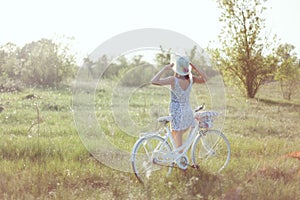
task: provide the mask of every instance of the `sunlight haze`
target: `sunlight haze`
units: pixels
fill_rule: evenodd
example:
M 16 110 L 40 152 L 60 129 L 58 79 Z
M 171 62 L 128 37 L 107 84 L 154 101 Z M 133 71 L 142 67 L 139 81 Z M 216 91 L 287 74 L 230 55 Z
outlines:
M 221 28 L 221 24 L 218 20 L 220 13 L 214 0 L 204 0 L 200 1 L 190 0 L 178 3 L 169 0 L 165 1 L 140 1 L 136 0 L 122 1 L 113 0 L 111 1 L 95 1 L 91 0 L 83 1 L 72 1 L 68 0 L 62 1 L 57 0 L 49 1 L 41 1 L 35 0 L 21 1 L 13 0 L 11 1 L 2 1 L 2 10 L 0 14 L 2 29 L 0 35 L 0 45 L 11 42 L 21 46 L 27 43 L 38 40 L 42 38 L 54 38 L 64 36 L 75 38 L 70 42 L 74 52 L 80 57 L 86 56 L 90 53 L 99 45 L 103 42 L 118 34 L 140 28 L 157 28 L 166 29 L 180 33 L 190 38 L 204 48 L 208 46 L 210 42 L 216 40 Z M 285 1 L 273 0 L 269 0 L 266 5 L 268 8 L 266 12 L 266 22 L 267 26 L 266 30 L 272 35 L 276 34 L 281 39 L 281 43 L 289 43 L 294 45 L 299 57 L 300 47 L 300 43 L 298 36 L 300 29 L 295 22 L 300 16 L 297 10 L 300 5 L 299 0 L 289 0 Z

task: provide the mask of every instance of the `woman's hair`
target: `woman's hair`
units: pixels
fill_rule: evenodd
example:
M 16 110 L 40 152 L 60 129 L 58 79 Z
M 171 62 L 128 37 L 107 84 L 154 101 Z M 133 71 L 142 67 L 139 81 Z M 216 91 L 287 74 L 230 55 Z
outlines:
M 189 75 L 190 77 L 189 73 L 188 75 L 185 75 L 184 78 L 186 79 L 190 79 Z
M 190 78 L 190 74 L 188 74 L 184 76 L 178 75 L 180 74 L 175 73 L 175 76 L 181 77 L 180 76 L 185 78 L 183 79 L 189 80 Z

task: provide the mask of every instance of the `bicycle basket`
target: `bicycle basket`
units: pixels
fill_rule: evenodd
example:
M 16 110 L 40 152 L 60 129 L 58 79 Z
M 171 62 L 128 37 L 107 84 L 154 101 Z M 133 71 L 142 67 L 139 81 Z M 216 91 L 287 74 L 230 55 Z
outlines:
M 195 114 L 195 118 L 198 122 L 199 127 L 202 128 L 211 128 L 213 125 L 213 118 L 217 116 L 218 114 L 217 112 L 213 111 L 205 111 L 201 112 L 198 112 Z

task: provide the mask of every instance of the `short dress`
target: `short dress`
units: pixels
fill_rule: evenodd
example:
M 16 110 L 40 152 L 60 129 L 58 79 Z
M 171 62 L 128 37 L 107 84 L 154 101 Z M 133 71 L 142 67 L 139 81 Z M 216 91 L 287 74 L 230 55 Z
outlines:
M 192 79 L 190 80 L 190 84 L 187 89 L 183 90 L 179 84 L 179 80 L 175 77 L 174 90 L 171 90 L 171 100 L 169 110 L 172 117 L 171 128 L 175 131 L 179 131 L 184 130 L 190 127 L 194 121 L 194 117 L 192 109 L 190 105 L 190 94 L 192 86 Z

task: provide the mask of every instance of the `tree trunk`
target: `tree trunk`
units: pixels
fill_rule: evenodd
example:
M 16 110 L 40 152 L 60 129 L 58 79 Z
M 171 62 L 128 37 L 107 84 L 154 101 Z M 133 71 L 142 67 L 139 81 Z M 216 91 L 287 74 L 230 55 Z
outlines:
M 257 89 L 254 86 L 254 79 L 255 78 L 251 77 L 251 73 L 249 73 L 246 81 L 246 89 L 247 97 L 250 98 L 254 98 L 256 94 Z

